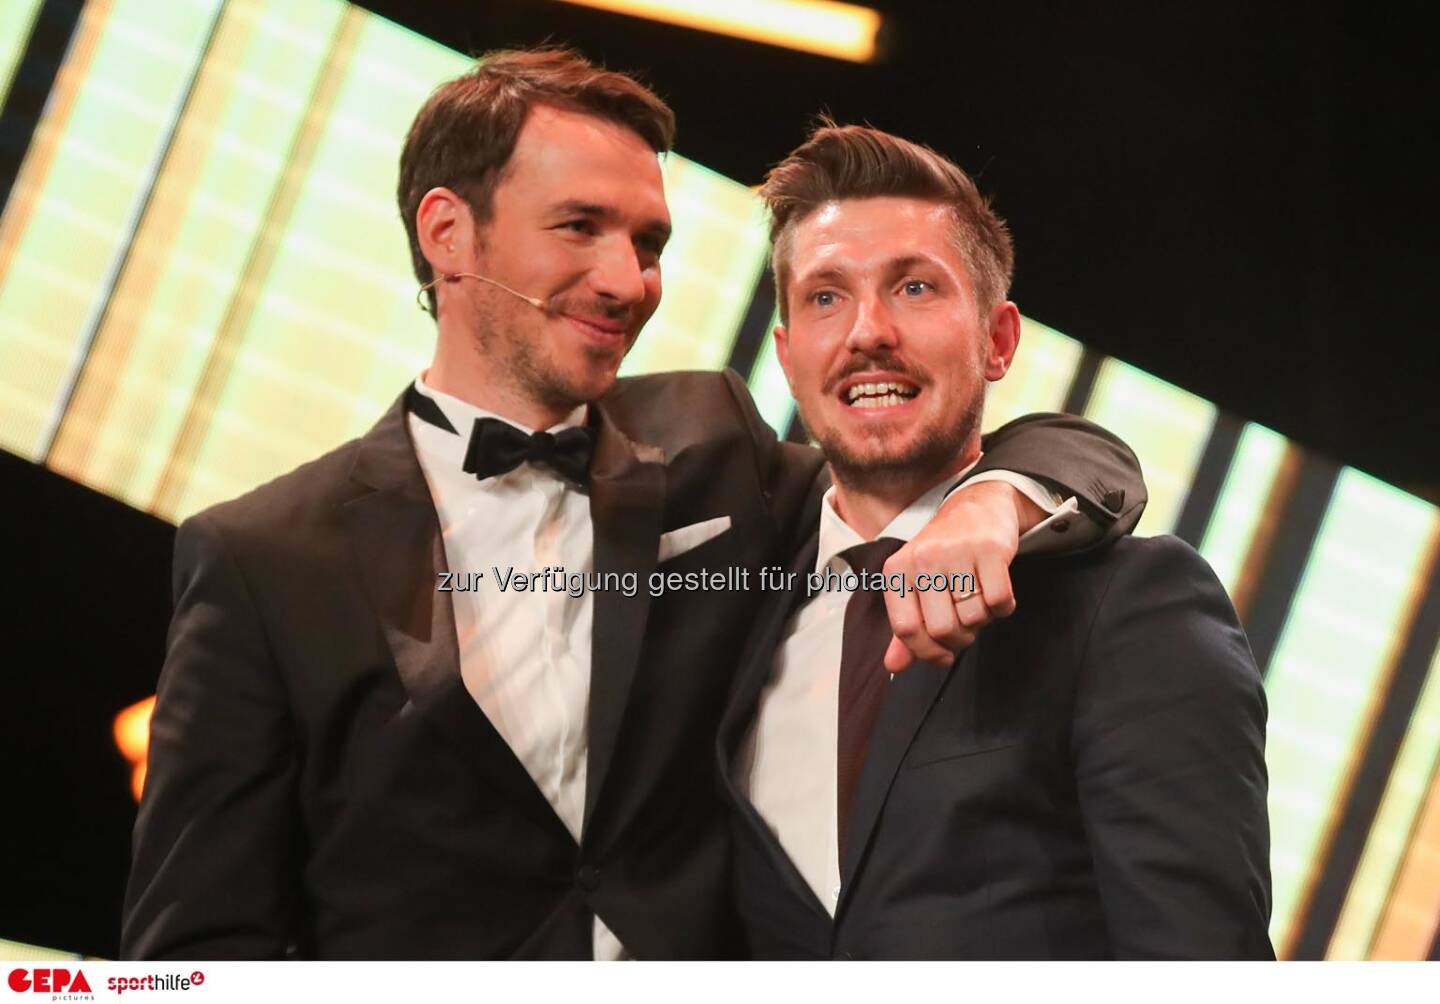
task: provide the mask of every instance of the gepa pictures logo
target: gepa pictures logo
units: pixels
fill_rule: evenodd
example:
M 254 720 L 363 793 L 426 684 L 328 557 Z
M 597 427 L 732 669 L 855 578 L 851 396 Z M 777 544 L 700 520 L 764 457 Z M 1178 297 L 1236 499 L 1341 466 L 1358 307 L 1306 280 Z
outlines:
M 73 974 L 67 968 L 38 968 L 32 969 L 18 968 L 10 971 L 8 983 L 11 990 L 20 993 L 26 992 L 45 993 L 92 993 L 91 988 L 82 971 L 77 969 Z

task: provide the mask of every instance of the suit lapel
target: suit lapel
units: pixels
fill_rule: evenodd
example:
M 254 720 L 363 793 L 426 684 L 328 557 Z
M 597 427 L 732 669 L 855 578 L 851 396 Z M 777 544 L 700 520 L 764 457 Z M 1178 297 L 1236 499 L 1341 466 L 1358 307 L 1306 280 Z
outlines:
M 917 663 L 891 680 L 880 714 L 876 722 L 858 783 L 850 818 L 847 854 L 841 869 L 841 897 L 836 910 L 837 921 L 847 902 L 856 872 L 867 848 L 901 762 L 944 686 L 951 675 L 975 657 L 973 644 L 950 668 L 927 663 Z
M 408 434 L 403 401 L 397 401 L 362 440 L 350 476 L 365 490 L 342 507 L 342 518 L 364 586 L 381 624 L 410 706 L 447 737 L 468 767 L 547 829 L 569 838 L 566 830 L 523 766 L 467 691 L 461 676 L 456 628 L 449 594 L 437 591 L 438 574 L 448 568 L 435 508 Z
M 633 598 L 613 589 L 594 593 L 591 685 L 588 728 L 589 744 L 584 818 L 587 827 L 614 758 L 625 710 L 641 653 L 650 605 L 647 581 L 657 564 L 665 497 L 664 453 L 659 448 L 630 440 L 616 427 L 603 405 L 598 405 L 599 426 L 591 472 L 590 498 L 596 572 L 636 573 L 639 589 Z
M 790 619 L 806 602 L 806 577 L 813 572 L 818 549 L 818 536 L 814 534 L 787 571 L 795 576 L 793 589 L 766 605 L 764 614 L 753 630 L 742 657 L 736 684 L 722 719 L 717 747 L 718 766 L 727 794 L 743 822 L 766 850 L 776 872 L 785 881 L 788 891 L 828 924 L 829 914 L 747 796 L 740 791 L 734 773 L 734 765 L 739 749 L 755 719 L 761 694 L 772 676 L 775 657 Z

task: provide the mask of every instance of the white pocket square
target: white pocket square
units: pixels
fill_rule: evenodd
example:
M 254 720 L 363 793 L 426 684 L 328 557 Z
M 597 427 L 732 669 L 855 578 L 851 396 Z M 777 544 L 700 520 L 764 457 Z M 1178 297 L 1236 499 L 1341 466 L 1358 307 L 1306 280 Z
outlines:
M 716 537 L 730 528 L 732 519 L 728 516 L 721 516 L 663 533 L 659 539 L 658 562 L 662 563 L 687 552 Z

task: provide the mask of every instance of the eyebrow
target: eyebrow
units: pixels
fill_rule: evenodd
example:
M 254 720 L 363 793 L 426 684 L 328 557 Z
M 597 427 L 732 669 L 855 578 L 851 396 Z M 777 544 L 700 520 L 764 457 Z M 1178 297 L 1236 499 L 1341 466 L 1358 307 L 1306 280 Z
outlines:
M 616 222 L 621 215 L 611 206 L 571 199 L 558 203 L 552 209 L 553 214 L 557 216 L 579 215 L 607 222 Z M 656 218 L 641 226 L 640 231 L 668 239 L 671 234 L 671 224 Z
M 886 263 L 886 270 L 892 272 L 898 272 L 921 266 L 932 266 L 936 263 L 927 256 L 911 254 L 897 258 Z
M 844 271 L 834 267 L 828 267 L 820 270 L 802 274 L 796 277 L 795 284 L 800 285 L 811 284 L 821 282 L 838 282 L 846 276 Z
M 882 267 L 885 274 L 892 274 L 923 266 L 935 266 L 935 262 L 927 256 L 914 254 L 900 256 L 885 262 Z M 847 274 L 845 270 L 834 266 L 830 266 L 822 269 L 797 276 L 795 282 L 799 284 L 810 284 L 818 282 L 838 282 L 843 280 Z

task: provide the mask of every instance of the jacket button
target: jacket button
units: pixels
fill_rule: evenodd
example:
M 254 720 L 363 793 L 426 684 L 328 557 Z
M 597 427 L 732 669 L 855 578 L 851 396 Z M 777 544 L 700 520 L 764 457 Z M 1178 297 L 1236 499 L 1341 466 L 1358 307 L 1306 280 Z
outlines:
M 1114 513 L 1119 513 L 1123 507 L 1125 495 L 1124 490 L 1113 489 L 1106 492 L 1103 496 L 1102 501 L 1105 508 Z
M 1061 519 L 1051 524 L 1051 531 L 1058 533 L 1063 533 L 1069 530 L 1069 521 L 1065 519 Z
M 578 868 L 576 877 L 579 885 L 587 891 L 592 891 L 598 887 L 601 876 L 600 869 L 592 864 L 584 864 Z

